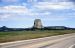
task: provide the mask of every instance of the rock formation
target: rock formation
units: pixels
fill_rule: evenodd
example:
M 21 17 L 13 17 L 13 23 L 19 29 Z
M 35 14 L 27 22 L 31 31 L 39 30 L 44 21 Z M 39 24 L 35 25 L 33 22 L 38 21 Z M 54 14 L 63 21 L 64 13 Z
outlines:
M 32 27 L 39 29 L 43 28 L 42 23 L 40 19 L 35 19 L 34 24 L 34 26 Z

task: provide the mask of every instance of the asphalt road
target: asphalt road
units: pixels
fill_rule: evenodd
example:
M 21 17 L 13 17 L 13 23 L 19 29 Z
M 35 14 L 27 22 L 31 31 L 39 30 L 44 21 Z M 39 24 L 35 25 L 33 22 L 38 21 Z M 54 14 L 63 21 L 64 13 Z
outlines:
M 64 35 L 60 35 L 56 36 L 48 37 L 41 38 L 28 40 L 18 41 L 5 43 L 0 43 L 0 48 L 75 48 L 75 34 L 68 34 Z

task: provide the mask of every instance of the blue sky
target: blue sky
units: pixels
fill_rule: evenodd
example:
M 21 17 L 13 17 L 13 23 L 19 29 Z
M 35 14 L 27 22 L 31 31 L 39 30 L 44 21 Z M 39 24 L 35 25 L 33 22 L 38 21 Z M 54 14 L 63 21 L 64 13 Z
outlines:
M 19 28 L 23 28 L 32 27 L 35 19 L 41 19 L 43 26 L 61 26 L 74 27 L 75 29 L 75 0 L 0 0 L 0 27 L 3 26 L 11 27 L 16 28 L 14 27 Z

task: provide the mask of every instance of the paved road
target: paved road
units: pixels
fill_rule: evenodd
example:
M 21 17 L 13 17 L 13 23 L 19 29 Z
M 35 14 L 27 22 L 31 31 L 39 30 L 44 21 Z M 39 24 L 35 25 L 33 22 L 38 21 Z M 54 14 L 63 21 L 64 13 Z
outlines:
M 75 34 L 68 34 L 66 35 L 61 35 L 49 37 L 42 38 L 36 39 L 27 40 L 14 42 L 6 43 L 2 43 L 0 44 L 0 48 L 75 48 Z

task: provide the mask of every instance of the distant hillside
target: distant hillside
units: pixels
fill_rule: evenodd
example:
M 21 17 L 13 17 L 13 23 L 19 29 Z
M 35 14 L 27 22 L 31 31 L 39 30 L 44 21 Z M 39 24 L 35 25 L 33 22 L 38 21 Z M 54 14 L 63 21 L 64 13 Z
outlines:
M 0 26 L 0 31 L 18 31 L 25 30 L 25 28 L 9 28 L 5 26 L 1 27 Z
M 71 28 L 63 26 L 50 26 L 39 29 L 37 28 L 32 28 L 34 27 L 30 28 L 9 28 L 5 26 L 1 27 L 0 26 L 0 31 L 18 31 L 27 30 L 25 31 L 32 30 L 75 30 L 75 28 Z
M 71 29 L 69 27 L 61 26 L 47 26 L 49 27 L 44 27 L 44 29 L 49 29 L 47 30 L 56 29 Z

